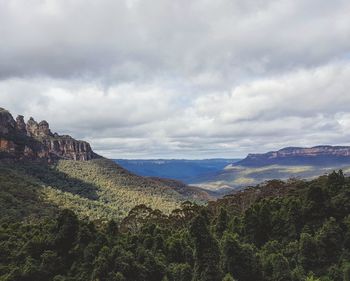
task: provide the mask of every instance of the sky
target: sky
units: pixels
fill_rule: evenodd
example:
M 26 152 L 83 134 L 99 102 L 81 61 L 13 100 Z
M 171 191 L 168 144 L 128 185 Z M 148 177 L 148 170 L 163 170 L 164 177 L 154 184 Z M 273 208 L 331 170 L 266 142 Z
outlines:
M 264 152 L 288 146 L 310 146 L 323 144 L 350 145 L 350 1 L 346 0 L 191 0 L 98 0 L 0 0 L 0 106 L 10 110 L 14 116 L 21 113 L 27 119 L 32 116 L 39 121 L 44 119 L 49 122 L 52 131 L 89 141 L 95 151 L 106 157 L 115 158 L 221 158 L 244 157 L 247 153 Z

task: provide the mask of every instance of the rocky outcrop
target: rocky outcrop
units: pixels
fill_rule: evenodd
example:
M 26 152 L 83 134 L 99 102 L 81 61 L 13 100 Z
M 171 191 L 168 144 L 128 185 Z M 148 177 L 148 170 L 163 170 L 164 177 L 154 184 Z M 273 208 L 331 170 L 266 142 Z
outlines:
M 0 151 L 5 151 L 10 153 L 14 153 L 16 148 L 16 147 L 13 141 L 11 141 L 4 139 L 0 138 Z
M 0 136 L 4 135 L 8 135 L 13 133 L 16 127 L 16 124 L 11 115 L 8 111 L 2 108 L 0 108 Z
M 31 116 L 28 122 L 27 121 L 26 129 L 28 136 L 36 138 L 44 138 L 53 136 L 53 135 L 50 130 L 48 122 L 44 120 L 39 123 L 37 123 Z
M 43 144 L 47 147 L 49 152 L 53 154 L 59 158 L 63 158 L 76 160 L 85 161 L 95 158 L 95 155 L 91 148 L 89 143 L 82 141 L 78 141 L 74 139 L 69 136 L 57 136 L 55 137 L 45 138 L 42 140 Z
M 21 134 L 25 134 L 27 133 L 25 121 L 24 123 L 24 116 L 20 115 L 18 115 L 16 119 L 16 128 Z
M 276 151 L 272 151 L 267 153 L 261 154 L 250 154 L 244 159 L 234 164 L 236 167 L 237 165 L 244 166 L 261 166 L 277 164 L 286 165 L 310 165 L 326 165 L 346 163 L 350 163 L 350 146 L 333 146 L 326 145 L 322 146 L 317 146 L 309 148 L 295 147 L 289 147 Z
M 80 161 L 85 161 L 100 157 L 93 152 L 88 142 L 76 140 L 69 136 L 65 135 L 61 136 L 56 133 L 52 133 L 47 121 L 37 122 L 31 117 L 26 124 L 23 116 L 19 115 L 15 121 L 11 114 L 7 110 L 0 108 L 0 158 L 8 157 L 22 159 L 22 158 L 31 159 L 46 159 L 50 162 L 60 159 L 68 159 Z

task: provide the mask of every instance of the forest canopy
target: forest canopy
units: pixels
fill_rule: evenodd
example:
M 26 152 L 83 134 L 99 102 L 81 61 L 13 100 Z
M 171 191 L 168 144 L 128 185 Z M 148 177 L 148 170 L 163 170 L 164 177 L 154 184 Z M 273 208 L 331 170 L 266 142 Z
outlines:
M 113 220 L 101 224 L 78 218 L 74 212 L 68 209 L 60 211 L 53 217 L 35 221 L 16 221 L 2 220 L 0 228 L 0 281 L 48 280 L 67 281 L 105 280 L 110 281 L 122 280 L 139 281 L 147 280 L 156 281 L 220 281 L 224 280 L 261 281 L 303 280 L 340 281 L 350 281 L 350 180 L 340 171 L 308 182 L 296 180 L 287 182 L 273 181 L 222 199 L 202 207 L 190 202 L 184 202 L 181 207 L 168 214 L 140 205 L 131 210 L 126 218 L 117 223 Z

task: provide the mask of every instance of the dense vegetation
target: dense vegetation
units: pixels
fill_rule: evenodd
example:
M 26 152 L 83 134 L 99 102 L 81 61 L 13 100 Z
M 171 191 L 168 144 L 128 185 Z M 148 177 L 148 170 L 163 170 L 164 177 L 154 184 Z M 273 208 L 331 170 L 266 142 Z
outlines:
M 180 205 L 185 198 L 162 182 L 134 175 L 117 165 L 112 161 L 104 159 L 98 159 L 89 161 L 60 160 L 54 165 L 48 165 L 42 162 L 17 162 L 4 160 L 0 162 L 0 214 L 2 218 L 7 216 L 12 220 L 14 216 L 20 218 L 29 216 L 34 217 L 41 217 L 52 209 L 63 208 L 71 209 L 81 218 L 88 218 L 93 221 L 107 221 L 112 219 L 119 220 L 127 215 L 134 206 L 144 204 L 165 213 L 169 213 Z
M 121 223 L 111 221 L 105 225 L 79 219 L 71 210 L 64 210 L 52 219 L 20 222 L 4 220 L 0 227 L 0 281 L 15 281 L 40 280 L 69 281 L 103 280 L 110 281 L 122 280 L 139 281 L 210 281 L 233 280 L 248 281 L 321 280 L 350 281 L 350 180 L 340 171 L 309 182 L 299 181 L 282 182 L 274 181 L 223 199 L 205 206 L 198 206 L 188 202 L 167 215 L 142 205 L 135 207 Z

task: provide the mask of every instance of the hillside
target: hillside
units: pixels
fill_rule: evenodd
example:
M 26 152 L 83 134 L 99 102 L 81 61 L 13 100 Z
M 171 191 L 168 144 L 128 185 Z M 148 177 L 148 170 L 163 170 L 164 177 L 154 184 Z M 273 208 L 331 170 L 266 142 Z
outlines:
M 190 192 L 185 192 L 186 185 L 163 180 L 142 177 L 129 172 L 110 160 L 105 159 L 94 152 L 89 143 L 77 140 L 69 136 L 52 133 L 46 121 L 36 122 L 32 117 L 25 124 L 23 116 L 17 116 L 16 121 L 6 109 L 0 109 L 0 203 L 0 213 L 3 218 L 34 219 L 52 215 L 60 209 L 68 208 L 72 210 L 81 218 L 87 218 L 93 221 L 121 220 L 134 206 L 142 204 L 157 209 L 167 213 L 180 206 L 180 203 L 188 199 L 202 202 L 210 196 L 204 191 L 193 187 Z
M 162 182 L 133 175 L 109 160 L 103 159 L 90 160 L 92 161 L 80 162 L 69 160 L 60 160 L 54 165 L 38 162 L 0 162 L 0 181 L 1 189 L 0 200 L 5 203 L 0 205 L 0 210 L 2 217 L 15 216 L 19 218 L 30 217 L 40 217 L 50 209 L 61 209 L 68 208 L 74 211 L 81 218 L 88 218 L 94 221 L 98 220 L 105 221 L 113 219 L 118 220 L 122 218 L 136 205 L 143 204 L 167 213 L 176 208 L 187 198 L 178 193 Z
M 4 222 L 2 216 L 0 220 L 0 281 L 46 280 L 67 281 L 105 280 L 110 281 L 165 281 L 224 281 L 230 280 L 255 281 L 345 281 L 350 279 L 350 204 L 350 178 L 345 178 L 341 170 L 311 181 L 291 181 L 287 183 L 275 180 L 229 196 L 205 206 L 198 206 L 188 203 L 166 215 L 142 205 L 135 207 L 123 221 L 117 224 L 112 221 L 105 225 L 101 225 L 80 220 L 69 210 L 61 211 L 46 220 L 17 223 L 11 220 Z

